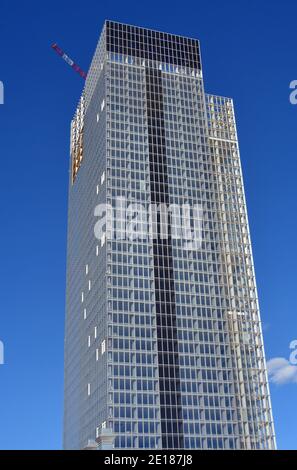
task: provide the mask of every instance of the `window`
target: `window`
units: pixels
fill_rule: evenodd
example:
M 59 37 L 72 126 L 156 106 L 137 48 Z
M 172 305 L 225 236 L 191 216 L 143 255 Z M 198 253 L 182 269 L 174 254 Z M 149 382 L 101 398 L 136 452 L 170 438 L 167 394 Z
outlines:
M 104 339 L 101 344 L 101 354 L 103 355 L 105 353 L 106 349 L 106 342 Z

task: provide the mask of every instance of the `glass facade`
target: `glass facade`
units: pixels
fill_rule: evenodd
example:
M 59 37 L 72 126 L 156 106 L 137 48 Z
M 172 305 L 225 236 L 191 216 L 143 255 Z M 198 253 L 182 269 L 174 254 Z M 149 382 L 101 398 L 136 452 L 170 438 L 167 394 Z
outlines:
M 89 440 L 97 440 L 107 429 L 111 433 L 115 448 L 186 449 L 274 449 L 275 441 L 255 280 L 232 99 L 205 94 L 198 41 L 114 22 L 106 21 L 88 75 L 84 92 L 71 126 L 71 153 L 69 195 L 67 291 L 65 349 L 65 403 L 64 448 L 85 448 Z M 138 216 L 136 235 L 134 213 L 152 206 L 190 209 L 183 211 L 182 236 L 178 236 L 179 218 L 169 214 L 164 221 L 159 211 L 153 224 Z M 106 231 L 99 237 L 94 235 L 96 207 L 103 204 L 114 209 L 114 217 L 106 210 Z M 193 226 L 202 219 L 199 244 L 192 244 Z M 118 202 L 130 205 L 123 211 Z

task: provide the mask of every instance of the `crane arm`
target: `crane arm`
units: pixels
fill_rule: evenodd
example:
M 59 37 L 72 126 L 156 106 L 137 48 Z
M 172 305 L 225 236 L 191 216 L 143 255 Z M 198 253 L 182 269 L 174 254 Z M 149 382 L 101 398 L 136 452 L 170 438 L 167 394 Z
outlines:
M 82 70 L 63 50 L 55 43 L 52 45 L 52 49 L 55 50 L 56 53 L 69 65 L 84 79 L 86 79 L 87 75 L 87 73 Z

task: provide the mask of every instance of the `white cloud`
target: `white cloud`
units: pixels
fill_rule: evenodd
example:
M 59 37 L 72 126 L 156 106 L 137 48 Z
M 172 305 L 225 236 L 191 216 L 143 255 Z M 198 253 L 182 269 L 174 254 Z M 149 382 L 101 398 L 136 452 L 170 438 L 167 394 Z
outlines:
M 297 383 L 297 366 L 291 364 L 287 359 L 280 357 L 275 358 L 271 359 L 267 362 L 268 374 L 272 383 L 278 384 L 293 383 Z

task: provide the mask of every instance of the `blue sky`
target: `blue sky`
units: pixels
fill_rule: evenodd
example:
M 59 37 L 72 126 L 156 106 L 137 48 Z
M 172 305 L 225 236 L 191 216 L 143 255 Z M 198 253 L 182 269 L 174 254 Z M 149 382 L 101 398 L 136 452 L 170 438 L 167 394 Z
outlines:
M 62 436 L 63 380 L 63 345 L 67 198 L 69 143 L 69 125 L 83 86 L 83 81 L 51 49 L 51 43 L 56 42 L 87 71 L 105 18 L 198 38 L 201 42 L 206 91 L 234 98 L 252 237 L 267 358 L 289 358 L 289 343 L 297 338 L 296 315 L 296 227 L 296 169 L 297 107 L 289 103 L 289 83 L 297 77 L 296 46 L 296 26 L 297 2 L 288 0 L 280 2 L 246 0 L 234 1 L 166 0 L 101 2 L 88 0 L 82 2 L 64 1 L 15 1 L 2 0 L 0 12 L 0 79 L 5 85 L 5 104 L 0 106 L 1 197 L 0 290 L 1 299 L 0 338 L 5 346 L 5 365 L 0 365 L 0 449 L 53 449 L 61 447 Z M 297 383 L 270 384 L 278 444 L 279 449 L 296 449 L 296 429 L 297 413 L 295 404 Z

